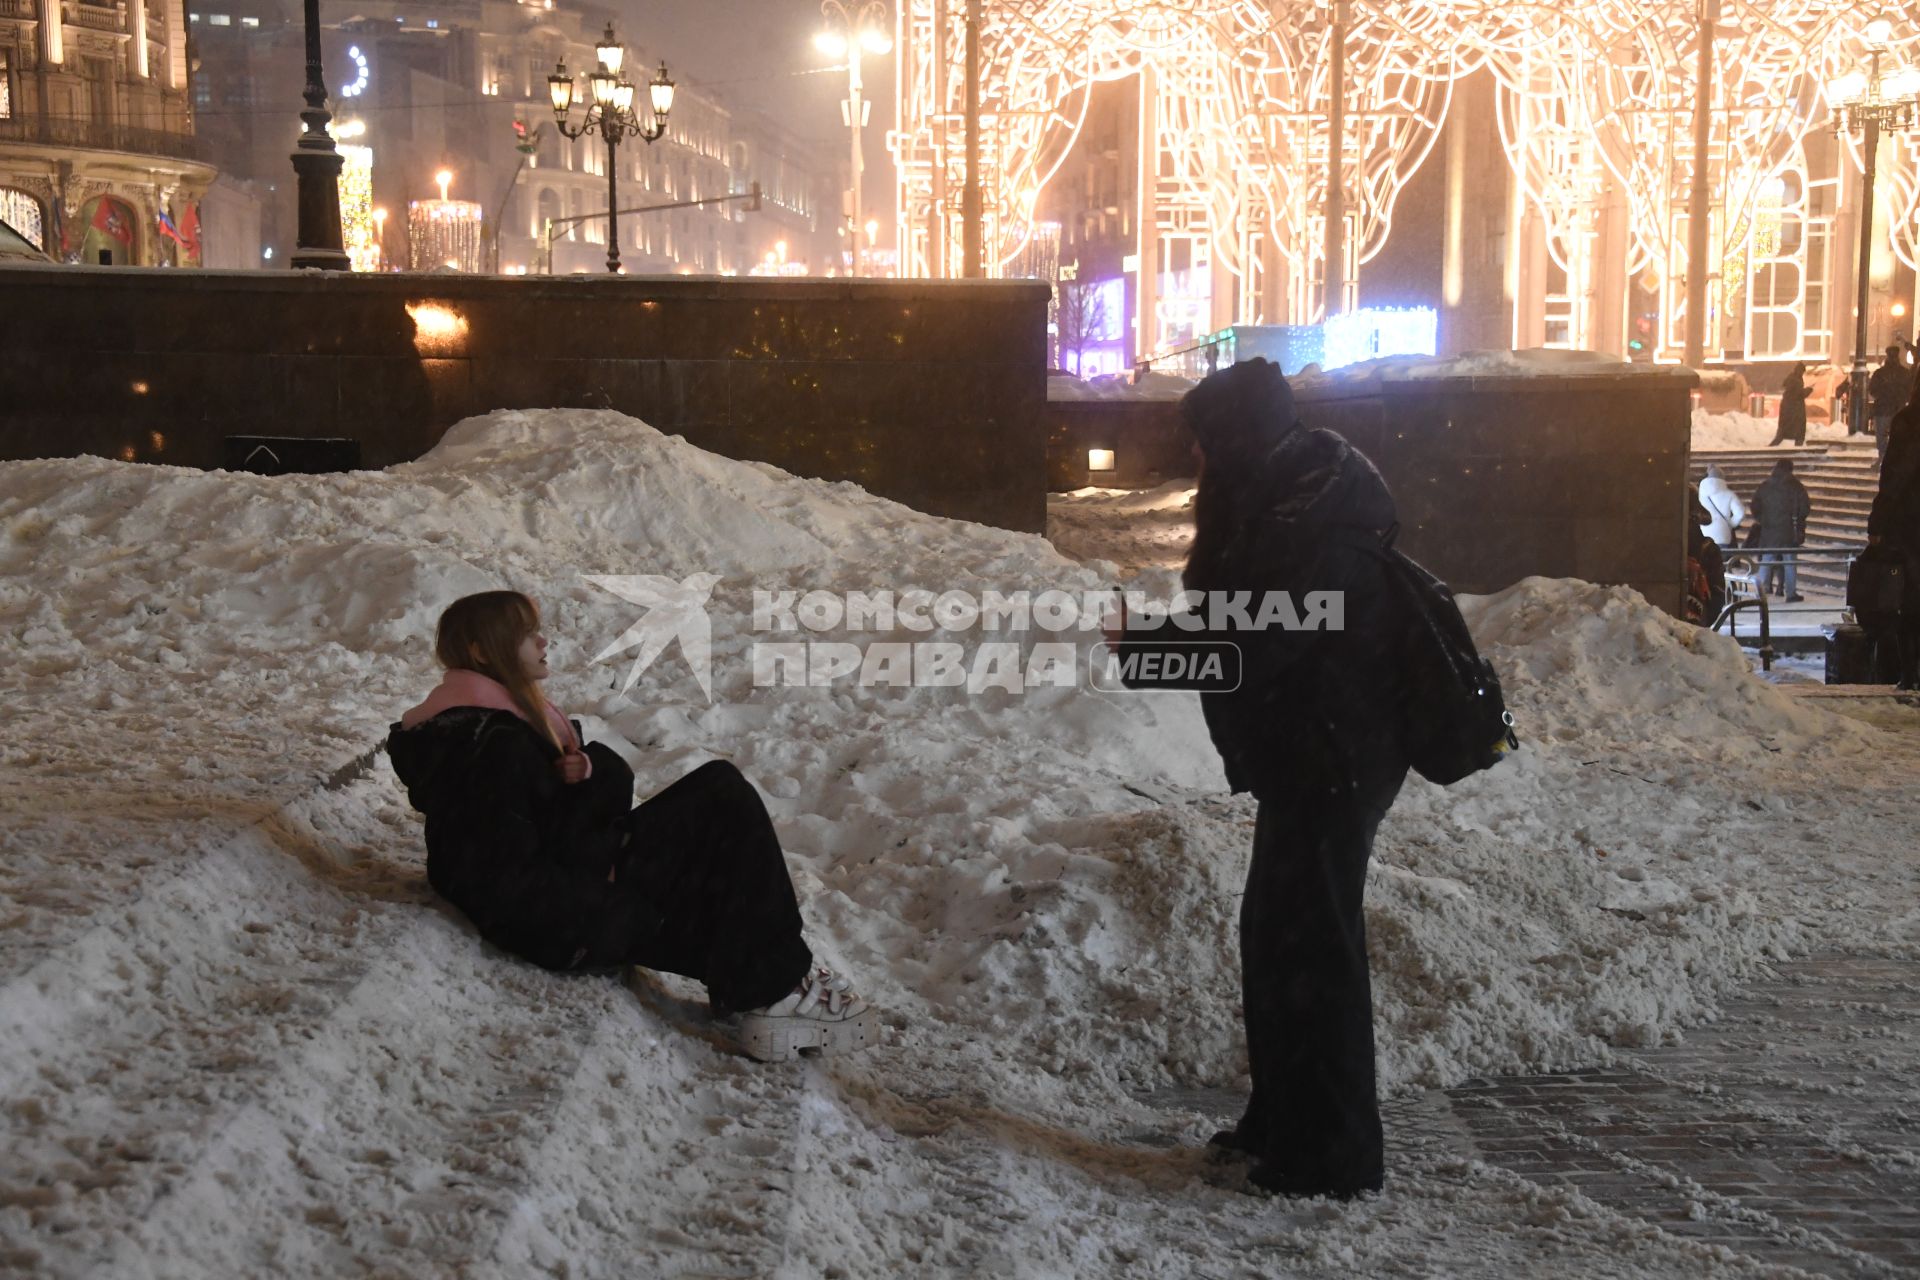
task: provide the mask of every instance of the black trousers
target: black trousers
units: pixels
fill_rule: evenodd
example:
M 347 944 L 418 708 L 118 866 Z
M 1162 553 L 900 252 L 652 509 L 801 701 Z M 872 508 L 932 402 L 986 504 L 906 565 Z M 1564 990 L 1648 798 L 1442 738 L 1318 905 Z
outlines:
M 626 819 L 630 836 L 617 866 L 615 890 L 632 896 L 647 924 L 635 931 L 625 962 L 703 981 L 717 1013 L 759 1008 L 790 994 L 812 964 L 795 895 L 771 818 L 753 784 L 731 763 L 712 760 L 634 809 Z
M 1381 1188 L 1383 1177 L 1383 1136 L 1377 1101 L 1370 980 L 1362 902 L 1368 861 L 1376 830 L 1404 775 L 1403 765 L 1389 782 L 1383 777 L 1361 785 L 1324 776 L 1261 798 L 1252 859 L 1241 915 L 1242 994 L 1254 1090 L 1233 1142 L 1259 1159 L 1253 1178 L 1271 1189 L 1304 1194 L 1349 1194 Z

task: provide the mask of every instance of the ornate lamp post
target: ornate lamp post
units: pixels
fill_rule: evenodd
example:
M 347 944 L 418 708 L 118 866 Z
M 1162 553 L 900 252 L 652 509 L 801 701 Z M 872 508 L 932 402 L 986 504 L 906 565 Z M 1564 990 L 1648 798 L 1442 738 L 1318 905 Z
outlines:
M 576 94 L 575 82 L 562 61 L 548 78 L 551 102 L 560 134 L 571 140 L 596 131 L 604 141 L 609 191 L 608 271 L 616 274 L 620 271 L 617 182 L 617 149 L 621 141 L 636 136 L 650 144 L 664 135 L 676 88 L 663 61 L 655 78 L 649 82 L 649 109 L 638 113 L 633 108 L 635 85 L 620 76 L 625 52 L 609 22 L 601 42 L 596 45 L 597 67 L 589 76 L 591 100 L 578 127 L 568 122 Z
M 289 264 L 296 269 L 350 270 L 352 264 L 344 246 L 339 201 L 338 181 L 344 162 L 327 127 L 331 119 L 322 72 L 318 0 L 305 0 L 304 9 L 306 65 L 305 108 L 300 114 L 305 126 L 291 159 L 297 175 L 297 218 L 296 247 Z
M 887 12 L 884 0 L 822 0 L 822 12 L 832 25 L 814 36 L 815 47 L 832 58 L 846 57 L 849 76 L 848 98 L 842 105 L 843 118 L 851 134 L 850 203 L 846 223 L 853 247 L 852 274 L 861 275 L 859 238 L 863 218 L 862 195 L 864 160 L 862 134 L 872 104 L 863 97 L 862 54 L 883 55 L 891 51 L 894 45 L 886 30 Z
M 1861 434 L 1868 430 L 1867 382 L 1868 300 L 1874 214 L 1874 192 L 1877 148 L 1882 128 L 1901 129 L 1912 127 L 1920 100 L 1920 70 L 1906 67 L 1883 75 L 1881 61 L 1893 34 L 1891 23 L 1882 17 L 1867 24 L 1866 41 L 1870 56 L 1869 72 L 1851 72 L 1832 81 L 1826 88 L 1828 102 L 1834 113 L 1834 130 L 1862 136 L 1864 174 L 1861 206 L 1854 351 L 1850 379 L 1849 434 Z

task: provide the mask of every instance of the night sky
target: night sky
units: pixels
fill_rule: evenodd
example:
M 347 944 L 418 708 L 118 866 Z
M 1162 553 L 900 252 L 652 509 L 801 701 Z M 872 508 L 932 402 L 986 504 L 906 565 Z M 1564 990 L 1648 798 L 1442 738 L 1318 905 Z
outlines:
M 812 36 L 826 24 L 817 0 L 625 0 L 635 24 L 632 38 L 665 56 L 677 77 L 681 72 L 719 91 L 727 101 L 768 111 L 798 133 L 828 143 L 844 139 L 838 103 L 846 94 L 846 74 L 812 46 Z M 888 55 L 863 62 L 867 96 L 872 99 L 870 166 L 883 163 L 884 152 L 876 148 L 892 120 L 894 58 Z M 889 33 L 895 8 L 889 4 Z

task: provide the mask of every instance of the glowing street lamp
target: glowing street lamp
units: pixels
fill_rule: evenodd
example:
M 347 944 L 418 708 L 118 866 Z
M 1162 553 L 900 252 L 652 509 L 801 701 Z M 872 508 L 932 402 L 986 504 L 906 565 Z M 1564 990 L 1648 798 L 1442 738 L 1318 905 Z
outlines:
M 849 81 L 848 97 L 842 104 L 843 123 L 849 128 L 851 140 L 850 191 L 846 225 L 858 228 L 862 212 L 862 176 L 864 168 L 862 133 L 870 112 L 871 102 L 864 98 L 861 65 L 863 55 L 882 56 L 892 51 L 893 41 L 887 31 L 888 13 L 883 0 L 822 0 L 822 12 L 831 24 L 814 36 L 814 47 L 831 58 L 846 58 Z M 860 274 L 856 244 L 853 274 Z
M 648 111 L 634 111 L 635 84 L 621 76 L 625 52 L 609 21 L 602 39 L 596 46 L 597 67 L 588 75 L 591 100 L 578 127 L 569 123 L 577 91 L 575 82 L 562 60 L 548 78 L 551 103 L 561 135 L 572 140 L 596 131 L 605 142 L 608 189 L 608 271 L 617 274 L 620 270 L 618 222 L 617 149 L 621 141 L 635 136 L 650 144 L 664 136 L 677 89 L 663 61 L 656 76 L 648 83 Z
M 1827 100 L 1834 113 L 1834 131 L 1861 135 L 1864 167 L 1857 280 L 1854 355 L 1850 378 L 1848 434 L 1865 434 L 1868 429 L 1867 358 L 1868 294 L 1871 263 L 1876 155 L 1881 129 L 1903 130 L 1913 126 L 1920 103 L 1920 69 L 1900 68 L 1884 73 L 1880 62 L 1892 39 L 1892 24 L 1883 17 L 1868 22 L 1865 37 L 1870 59 L 1868 72 L 1852 71 L 1835 78 L 1826 87 Z

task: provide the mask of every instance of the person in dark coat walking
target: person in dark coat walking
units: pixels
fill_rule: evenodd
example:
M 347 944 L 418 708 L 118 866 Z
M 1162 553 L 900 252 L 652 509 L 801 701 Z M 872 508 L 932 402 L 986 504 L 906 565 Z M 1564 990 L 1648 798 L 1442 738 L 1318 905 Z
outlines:
M 1752 545 L 1764 551 L 1757 557 L 1755 580 L 1757 589 L 1764 594 L 1778 582 L 1787 603 L 1800 602 L 1803 598 L 1797 591 L 1797 570 L 1794 553 L 1783 549 L 1804 546 L 1811 507 L 1809 492 L 1795 476 L 1792 458 L 1782 458 L 1775 463 L 1772 473 L 1757 489 L 1751 507 L 1755 523 Z
M 1896 652 L 1897 679 L 1902 689 L 1920 688 L 1920 588 L 1914 584 L 1914 573 L 1920 570 L 1920 388 L 1890 423 L 1886 453 L 1881 468 L 1879 486 L 1869 513 L 1868 534 L 1870 548 L 1889 550 L 1905 558 L 1906 584 L 1902 611 L 1896 618 L 1863 619 L 1881 643 L 1891 642 Z
M 485 940 L 546 969 L 585 971 L 635 965 L 689 976 L 705 983 L 716 1015 L 745 1011 L 741 1034 L 749 1052 L 807 1047 L 836 1051 L 865 1044 L 874 1019 L 845 978 L 814 966 L 776 832 L 756 789 L 730 762 L 709 761 L 635 809 L 634 774 L 604 743 L 582 743 L 579 727 L 546 701 L 539 685 L 549 674 L 537 608 L 520 592 L 496 591 L 460 598 L 442 614 L 434 648 L 446 671 L 441 685 L 390 728 L 387 751 L 414 807 L 425 815 L 428 878 L 432 888 L 469 918 Z
M 1807 414 L 1806 405 L 1811 391 L 1805 384 L 1806 364 L 1802 361 L 1794 366 L 1783 385 L 1776 434 L 1769 446 L 1781 444 L 1804 445 L 1807 433 Z
M 1868 380 L 1871 431 L 1878 443 L 1880 455 L 1884 458 L 1888 429 L 1892 418 L 1906 403 L 1913 379 L 1912 372 L 1906 364 L 1902 347 L 1896 344 L 1887 347 L 1882 365 L 1875 369 Z
M 1362 897 L 1375 832 L 1402 785 L 1408 766 L 1399 717 L 1403 667 L 1398 648 L 1419 624 L 1377 550 L 1397 519 L 1392 497 L 1372 464 L 1337 434 L 1296 424 L 1291 391 L 1276 365 L 1253 359 L 1205 378 L 1182 402 L 1202 463 L 1195 503 L 1195 536 L 1183 579 L 1188 591 L 1219 593 L 1286 591 L 1294 601 L 1313 591 L 1343 592 L 1342 630 L 1239 630 L 1229 634 L 1243 654 L 1239 688 L 1200 694 L 1203 712 L 1231 788 L 1259 799 L 1252 860 L 1240 917 L 1243 1003 L 1253 1088 L 1245 1115 L 1214 1144 L 1255 1158 L 1251 1181 L 1280 1194 L 1349 1197 L 1383 1185 L 1383 1138 L 1377 1103 L 1371 998 Z

